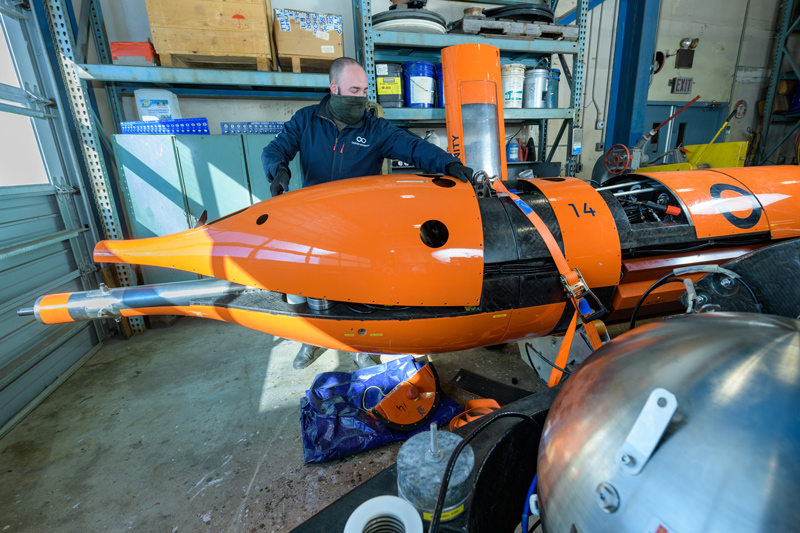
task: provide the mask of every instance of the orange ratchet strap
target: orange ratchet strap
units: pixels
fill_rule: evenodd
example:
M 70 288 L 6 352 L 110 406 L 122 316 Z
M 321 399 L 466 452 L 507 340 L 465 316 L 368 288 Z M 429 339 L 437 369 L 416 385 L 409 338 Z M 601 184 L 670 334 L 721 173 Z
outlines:
M 507 196 L 518 206 L 532 223 L 542 238 L 554 260 L 561 277 L 561 281 L 575 309 L 575 313 L 568 328 L 556 359 L 555 366 L 563 368 L 568 361 L 569 352 L 577 325 L 577 318 L 580 318 L 594 350 L 602 346 L 601 340 L 593 321 L 597 317 L 606 313 L 606 309 L 592 292 L 578 270 L 570 268 L 554 237 L 540 217 L 523 201 L 515 194 L 510 192 L 498 178 L 492 181 L 493 190 L 500 196 Z M 588 304 L 584 298 L 588 296 L 592 298 L 599 307 L 598 311 L 592 312 L 590 308 L 586 314 L 578 310 L 582 308 L 581 302 Z M 553 367 L 548 383 L 549 388 L 557 385 L 561 379 L 563 373 Z

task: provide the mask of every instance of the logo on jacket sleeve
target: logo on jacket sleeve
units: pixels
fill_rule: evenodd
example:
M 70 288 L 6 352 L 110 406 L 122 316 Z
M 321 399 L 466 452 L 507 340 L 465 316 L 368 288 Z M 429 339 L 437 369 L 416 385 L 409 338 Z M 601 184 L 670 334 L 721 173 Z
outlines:
M 351 144 L 352 144 L 363 147 L 369 147 L 369 143 L 368 145 L 367 142 L 366 138 L 359 136 L 357 136 L 355 141 L 352 141 Z

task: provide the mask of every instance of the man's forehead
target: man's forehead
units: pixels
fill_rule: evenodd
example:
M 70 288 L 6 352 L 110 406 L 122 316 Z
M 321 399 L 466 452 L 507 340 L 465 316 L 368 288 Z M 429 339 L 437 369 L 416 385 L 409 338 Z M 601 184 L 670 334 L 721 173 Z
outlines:
M 342 81 L 348 83 L 354 83 L 361 80 L 358 78 L 366 78 L 366 74 L 363 69 L 358 65 L 351 65 L 346 65 L 342 72 Z

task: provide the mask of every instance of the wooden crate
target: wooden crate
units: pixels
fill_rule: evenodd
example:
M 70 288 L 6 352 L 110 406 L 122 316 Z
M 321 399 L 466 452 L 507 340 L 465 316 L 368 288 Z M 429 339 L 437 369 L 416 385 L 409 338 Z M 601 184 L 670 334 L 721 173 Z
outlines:
M 312 57 L 296 55 L 280 54 L 279 52 L 278 58 L 279 64 L 282 72 L 307 73 L 323 73 L 327 74 L 330 70 L 330 66 L 334 59 L 323 59 L 316 57 Z
M 154 46 L 161 59 L 162 66 L 188 66 L 218 68 L 222 67 L 267 70 L 274 68 L 274 54 L 272 49 L 271 28 L 272 13 L 270 0 L 246 0 L 232 1 L 210 0 L 145 0 Z

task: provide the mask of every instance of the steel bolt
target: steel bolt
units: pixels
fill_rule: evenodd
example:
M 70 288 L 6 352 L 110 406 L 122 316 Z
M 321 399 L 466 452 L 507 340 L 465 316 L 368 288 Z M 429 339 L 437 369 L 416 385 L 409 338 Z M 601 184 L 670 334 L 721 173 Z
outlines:
M 731 277 L 726 277 L 720 280 L 720 285 L 725 288 L 729 288 L 733 286 L 734 285 L 734 281 Z
M 708 298 L 706 295 L 702 294 L 700 294 L 699 296 L 698 294 L 697 301 L 698 305 L 703 305 L 707 303 L 708 302 Z
M 631 467 L 636 463 L 635 459 L 631 456 L 627 454 L 623 454 L 620 458 L 621 463 L 626 466 Z
M 618 510 L 620 505 L 620 500 L 619 495 L 614 486 L 606 482 L 601 482 L 596 489 L 596 500 L 601 509 L 605 512 L 611 514 Z

